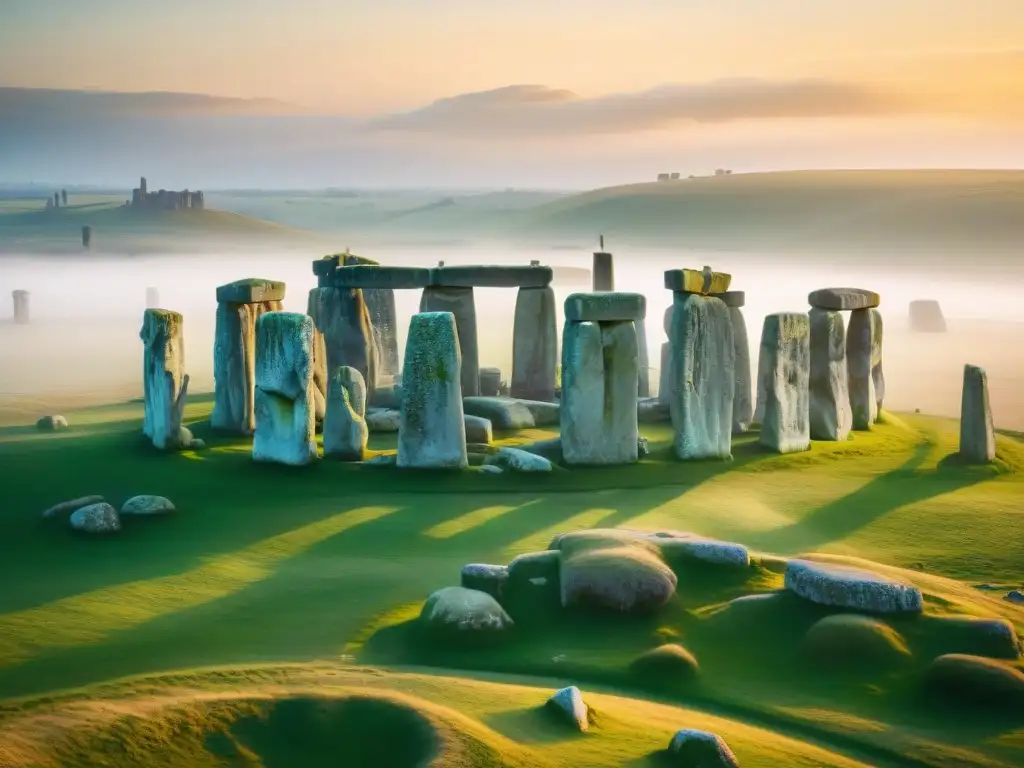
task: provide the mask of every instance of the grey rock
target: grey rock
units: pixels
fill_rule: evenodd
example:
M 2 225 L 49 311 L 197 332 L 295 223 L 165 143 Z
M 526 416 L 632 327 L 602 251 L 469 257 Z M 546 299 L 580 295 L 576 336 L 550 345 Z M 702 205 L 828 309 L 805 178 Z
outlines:
M 634 321 L 637 336 L 638 358 L 638 389 L 637 396 L 640 398 L 645 398 L 650 396 L 650 373 L 649 356 L 645 320 L 642 318 Z
M 554 469 L 551 461 L 544 457 L 527 451 L 509 447 L 502 447 L 496 453 L 489 455 L 485 461 L 485 465 L 492 465 L 499 466 L 504 470 L 518 472 L 550 472 Z
M 879 415 L 884 405 L 885 389 L 885 380 L 883 364 L 883 349 L 884 327 L 883 317 L 877 309 L 871 309 L 873 327 L 874 326 L 871 349 L 871 374 L 876 400 L 876 410 Z
M 638 460 L 637 447 L 638 429 L 637 412 L 638 360 L 636 330 L 633 322 L 573 322 L 567 320 L 563 334 L 561 424 L 562 451 L 565 463 L 579 465 L 609 465 L 633 463 Z
M 116 511 L 112 506 L 106 503 L 97 503 L 80 508 L 70 515 L 69 522 L 72 529 L 86 533 L 95 534 L 115 533 L 121 530 L 120 520 Z
M 400 410 L 386 409 L 387 410 L 372 411 L 367 413 L 365 420 L 370 433 L 398 433 L 401 423 L 401 415 Z
M 964 366 L 962 395 L 959 450 L 960 458 L 971 464 L 983 464 L 992 462 L 996 455 L 994 426 L 989 397 L 986 370 L 970 364 Z
M 691 558 L 712 564 L 746 569 L 750 564 L 749 550 L 741 544 L 710 539 L 690 533 L 673 532 L 660 532 L 648 537 L 658 545 L 666 559 L 677 557 Z
M 415 315 L 412 319 L 405 351 L 402 407 L 398 446 L 398 468 L 462 469 L 468 466 L 464 414 L 460 386 L 462 362 L 455 317 L 449 312 L 429 312 Z
M 724 740 L 716 734 L 696 729 L 685 729 L 675 732 L 669 744 L 668 751 L 673 757 L 673 765 L 684 766 L 688 768 L 739 768 L 739 762 Z
M 414 289 L 425 288 L 430 284 L 431 272 L 430 268 L 402 267 L 371 265 L 351 265 L 341 269 L 336 269 L 328 278 L 328 286 L 340 288 L 383 289 Z
M 513 366 L 509 392 L 512 397 L 543 401 L 553 401 L 555 396 L 556 371 L 558 360 L 558 338 L 556 320 L 556 306 L 554 292 L 550 287 L 538 288 L 521 288 L 518 293 L 515 310 L 513 334 Z M 497 394 L 488 391 L 480 394 Z
M 378 379 L 378 355 L 370 313 L 363 292 L 357 288 L 314 288 L 310 293 L 308 311 L 316 328 L 323 336 L 326 358 L 325 371 L 334 371 L 341 366 L 349 366 L 359 371 L 365 383 L 368 396 L 372 402 Z
M 886 577 L 870 571 L 808 560 L 795 559 L 788 562 L 785 574 L 785 588 L 804 599 L 823 605 L 867 611 L 877 613 L 920 613 L 923 608 L 923 599 L 920 590 L 911 584 Z
M 369 431 L 365 418 L 366 390 L 364 380 L 357 369 L 347 366 L 341 366 L 334 371 L 329 382 L 326 413 L 324 421 L 323 438 L 324 456 L 339 459 L 343 461 L 362 461 L 366 453 Z
M 64 416 L 55 414 L 44 416 L 37 420 L 36 424 L 37 430 L 47 432 L 62 431 L 68 429 L 68 423 Z
M 370 459 L 363 462 L 364 464 L 379 467 L 393 467 L 397 465 L 397 458 L 396 454 L 380 454 Z
M 675 436 L 673 449 L 681 460 L 730 459 L 735 381 L 735 339 L 728 309 L 719 299 L 678 292 L 674 296 L 674 313 L 670 342 L 672 346 L 672 363 L 670 405 Z
M 503 586 L 508 578 L 508 566 L 474 563 L 463 566 L 461 570 L 461 587 L 486 593 L 500 601 Z
M 484 474 L 493 475 L 501 474 L 505 471 L 502 468 L 495 465 L 484 464 L 479 467 L 480 472 Z
M 464 397 L 479 395 L 479 363 L 476 313 L 473 288 L 465 287 L 429 286 L 423 290 L 420 305 L 420 313 L 450 313 L 454 316 L 461 353 L 461 392 Z M 403 368 L 407 373 L 409 368 Z
M 368 407 L 380 409 L 394 409 L 396 410 L 400 408 L 402 394 L 400 384 L 385 384 L 377 387 L 372 394 L 372 396 L 368 396 Z
M 248 278 L 220 286 L 216 290 L 217 301 L 223 303 L 246 304 L 254 304 L 266 302 L 281 302 L 285 299 L 286 286 L 284 282 L 255 278 Z
M 362 290 L 371 322 L 377 357 L 378 377 L 382 379 L 387 376 L 394 376 L 399 372 L 400 364 L 398 348 L 397 325 L 397 313 L 394 292 L 392 288 L 371 289 Z
M 811 307 L 835 311 L 868 309 L 878 307 L 880 303 L 880 294 L 864 289 L 842 287 L 840 288 L 824 288 L 811 292 L 808 297 L 808 302 Z
M 752 380 L 749 341 L 744 315 L 738 305 L 725 304 L 729 309 L 729 315 L 733 328 L 735 356 L 735 384 L 733 406 L 733 419 L 732 430 L 734 435 L 743 434 L 750 428 L 753 418 Z M 731 296 L 730 292 L 718 296 Z
M 875 380 L 873 376 L 873 365 L 874 351 L 877 341 L 876 315 L 869 309 L 856 309 L 851 312 L 846 347 L 849 392 L 852 415 L 852 425 L 854 430 L 869 430 L 878 418 L 878 399 L 875 389 Z
M 811 308 L 809 313 L 811 354 L 810 385 L 810 435 L 813 440 L 834 441 L 846 440 L 852 428 L 852 414 L 850 403 L 845 333 L 843 318 L 841 312 Z
M 659 385 L 658 398 L 660 402 L 667 406 L 670 402 L 672 389 L 672 354 L 670 342 L 664 342 L 661 346 L 661 366 L 659 374 Z
M 252 452 L 254 461 L 300 466 L 310 464 L 318 458 L 318 449 L 315 440 L 315 406 L 313 394 L 313 355 L 314 323 L 308 315 L 276 311 L 262 314 L 256 322 L 255 388 L 255 428 Z
M 152 495 L 137 495 L 127 500 L 122 506 L 120 512 L 120 516 L 146 516 L 170 514 L 176 511 L 175 505 L 167 497 Z
M 206 443 L 204 440 L 197 438 L 193 438 L 188 444 L 188 446 L 191 450 L 196 451 L 202 450 L 206 448 Z
M 765 318 L 761 339 L 759 365 L 759 401 L 763 401 L 763 413 L 759 438 L 760 444 L 778 453 L 790 453 L 808 450 L 810 446 L 810 324 L 807 313 L 773 313 Z
M 478 397 L 465 397 L 463 403 L 465 413 L 485 418 L 491 421 L 494 428 L 501 430 L 515 430 L 532 428 L 539 426 L 535 420 L 534 413 L 525 401 L 512 398 L 496 397 Z
M 546 706 L 557 713 L 567 722 L 581 732 L 586 732 L 589 727 L 589 707 L 585 704 L 580 690 L 575 685 L 557 691 L 548 699 Z
M 480 380 L 480 396 L 485 397 L 496 397 L 500 396 L 501 387 L 502 381 L 500 368 L 492 367 L 482 367 L 479 374 Z
M 610 322 L 633 321 L 644 318 L 646 314 L 646 298 L 640 293 L 609 292 L 575 293 L 566 298 L 564 305 L 564 322 Z
M 614 259 L 611 253 L 601 251 L 593 253 L 592 264 L 592 287 L 593 291 L 614 291 Z
M 940 303 L 935 300 L 915 300 L 910 302 L 909 308 L 910 326 L 912 332 L 939 333 L 946 333 L 947 325 Z
M 549 286 L 553 278 L 553 271 L 551 267 L 538 265 L 533 266 L 477 265 L 435 267 L 431 271 L 431 286 L 458 287 L 530 288 L 541 288 Z
M 1003 599 L 1009 602 L 1019 605 L 1024 605 L 1024 593 L 1019 590 L 1012 590 L 1005 595 Z
M 430 594 L 421 611 L 419 621 L 429 630 L 439 630 L 458 634 L 469 633 L 502 633 L 512 628 L 513 621 L 493 596 L 481 591 L 457 587 L 447 587 Z
M 161 309 L 146 309 L 140 335 L 144 347 L 143 363 L 144 381 L 144 414 L 143 433 L 152 440 L 154 446 L 162 450 L 175 450 L 188 446 L 180 443 L 179 438 L 188 385 L 188 375 L 184 373 L 184 342 L 182 330 L 183 320 L 179 313 Z
M 467 443 L 490 444 L 493 440 L 493 435 L 492 424 L 488 419 L 466 414 L 464 419 Z
M 661 401 L 660 397 L 653 398 L 645 398 L 638 400 L 637 407 L 637 415 L 639 423 L 668 423 L 671 419 L 670 411 L 668 403 Z
M 99 495 L 90 495 L 69 500 L 59 503 L 49 508 L 42 513 L 43 518 L 48 519 L 67 516 L 81 508 L 96 504 L 105 503 L 104 497 Z

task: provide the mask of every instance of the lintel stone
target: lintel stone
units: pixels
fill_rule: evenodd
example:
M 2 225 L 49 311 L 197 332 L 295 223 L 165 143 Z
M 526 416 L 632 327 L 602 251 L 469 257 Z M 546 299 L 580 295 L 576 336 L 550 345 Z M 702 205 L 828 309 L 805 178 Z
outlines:
M 745 306 L 745 291 L 727 291 L 722 293 L 709 294 L 719 299 L 728 307 L 733 308 L 741 308 Z
M 216 291 L 217 302 L 241 304 L 252 304 L 270 301 L 284 301 L 286 286 L 284 282 L 257 278 L 248 278 L 219 286 Z
M 462 265 L 460 266 L 441 266 L 431 269 L 431 285 L 451 287 L 512 287 L 516 288 L 547 287 L 553 281 L 553 268 L 546 266 Z
M 330 276 L 327 285 L 328 287 L 369 289 L 374 288 L 415 289 L 427 287 L 430 283 L 431 270 L 426 268 L 370 265 L 354 265 L 335 270 Z
M 665 288 L 669 290 L 700 294 L 721 294 L 727 292 L 731 283 L 731 275 L 712 271 L 710 285 L 705 291 L 705 272 L 700 270 L 687 269 L 665 270 L 664 277 Z
M 566 322 L 603 322 L 636 321 L 646 317 L 646 298 L 643 294 L 619 292 L 572 293 L 564 302 L 564 317 Z
M 811 292 L 808 297 L 808 302 L 811 307 L 834 311 L 868 309 L 879 307 L 881 297 L 877 293 L 864 289 L 844 287 L 838 288 L 824 288 Z

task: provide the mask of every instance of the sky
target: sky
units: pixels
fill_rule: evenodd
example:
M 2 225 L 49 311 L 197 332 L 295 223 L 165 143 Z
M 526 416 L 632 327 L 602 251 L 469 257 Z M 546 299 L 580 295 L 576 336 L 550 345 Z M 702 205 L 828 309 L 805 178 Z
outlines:
M 600 156 L 626 173 L 648 172 L 650 147 L 713 166 L 735 155 L 752 167 L 921 163 L 932 157 L 950 164 L 1024 166 L 1024 148 L 1015 154 L 1013 139 L 1024 124 L 1024 0 L 452 0 L 88 0 L 0 0 L 0 87 L 136 92 L 165 91 L 284 102 L 286 107 L 232 106 L 232 110 L 338 116 L 346 120 L 335 125 L 351 149 L 354 129 L 364 144 L 402 143 L 404 167 L 416 166 L 417 146 L 426 167 L 455 143 L 499 143 L 512 153 Z M 309 131 L 291 126 L 288 140 L 323 148 L 329 130 Z M 62 121 L 85 115 L 78 102 L 65 106 Z M 0 97 L 0 124 L 5 114 L 26 120 Z M 821 143 L 822 130 L 832 137 L 833 155 Z M 179 102 L 162 112 L 188 111 Z

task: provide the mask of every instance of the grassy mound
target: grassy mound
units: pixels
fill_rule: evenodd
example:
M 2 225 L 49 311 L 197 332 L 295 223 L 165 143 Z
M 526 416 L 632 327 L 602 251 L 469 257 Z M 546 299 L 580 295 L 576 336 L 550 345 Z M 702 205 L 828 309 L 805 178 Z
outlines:
M 931 689 L 948 697 L 950 702 L 987 707 L 1015 707 L 1024 706 L 1024 673 L 1020 667 L 986 658 L 960 654 L 949 654 L 936 658 L 929 667 L 926 680 Z
M 809 657 L 818 663 L 838 668 L 885 668 L 907 660 L 911 653 L 904 639 L 891 627 L 882 621 L 865 616 L 848 614 L 839 614 L 825 617 L 813 625 L 804 636 L 803 647 Z
M 683 646 L 673 643 L 668 643 L 645 652 L 636 658 L 630 666 L 631 672 L 640 680 L 650 685 L 661 687 L 673 688 L 693 682 L 699 676 L 699 665 L 695 656 Z
M 677 581 L 675 574 L 660 558 L 643 547 L 624 546 L 584 550 L 570 555 L 563 554 L 560 576 L 563 605 L 582 606 L 609 609 L 626 613 L 639 613 L 652 611 L 665 605 L 671 598 L 675 590 Z

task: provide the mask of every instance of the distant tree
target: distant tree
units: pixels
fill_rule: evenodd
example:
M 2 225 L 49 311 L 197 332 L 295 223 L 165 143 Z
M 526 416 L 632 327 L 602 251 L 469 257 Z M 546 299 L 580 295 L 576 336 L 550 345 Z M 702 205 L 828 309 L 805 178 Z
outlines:
M 62 203 L 65 207 L 67 204 L 68 197 L 66 189 L 62 189 L 61 191 Z

